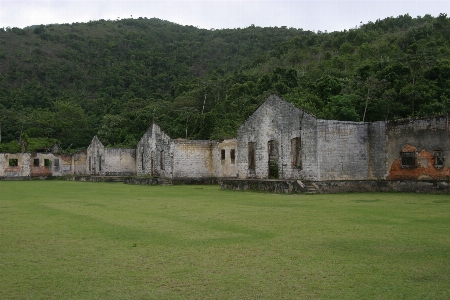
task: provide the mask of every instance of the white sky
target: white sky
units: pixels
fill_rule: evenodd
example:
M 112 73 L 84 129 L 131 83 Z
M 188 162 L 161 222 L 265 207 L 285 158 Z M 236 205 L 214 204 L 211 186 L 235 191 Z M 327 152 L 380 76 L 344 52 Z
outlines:
M 253 25 L 263 27 L 285 26 L 315 31 L 326 31 L 330 32 L 353 28 L 367 22 L 408 13 L 412 17 L 428 15 L 437 16 L 441 13 L 447 13 L 450 17 L 450 0 L 411 1 L 407 0 L 298 0 L 265 0 L 261 1 L 251 0 L 211 0 L 207 1 L 187 0 L 86 0 L 0 0 L 0 27 L 17 27 L 21 28 L 32 25 L 59 23 L 86 22 L 92 20 L 126 18 L 153 17 L 184 25 L 191 25 L 206 29 L 237 28 L 244 28 Z

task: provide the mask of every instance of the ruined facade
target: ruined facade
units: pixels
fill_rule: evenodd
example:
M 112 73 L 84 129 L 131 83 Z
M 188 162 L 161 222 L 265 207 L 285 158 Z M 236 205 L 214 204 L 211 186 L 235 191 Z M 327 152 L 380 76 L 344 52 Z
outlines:
M 429 119 L 379 122 L 370 123 L 327 120 L 318 119 L 276 96 L 270 96 L 241 126 L 238 131 L 238 168 L 239 178 L 256 178 L 265 179 L 270 178 L 310 180 L 315 181 L 340 180 L 445 180 L 449 178 L 450 160 L 446 159 L 450 150 L 448 117 L 437 117 Z
M 268 98 L 239 128 L 236 139 L 219 141 L 203 140 L 171 139 L 157 124 L 152 124 L 137 144 L 136 149 L 106 148 L 95 135 L 87 150 L 73 155 L 51 153 L 20 153 L 12 154 L 0 153 L 0 177 L 84 175 L 115 176 L 145 175 L 175 179 L 208 178 L 273 179 L 320 181 L 405 180 L 419 180 L 448 181 L 450 177 L 450 132 L 448 115 L 423 119 L 387 121 L 369 123 L 319 119 L 274 95 Z
M 86 174 L 86 155 L 83 151 L 72 155 L 67 154 L 47 153 L 0 153 L 0 177 L 42 177 L 53 176 L 76 175 Z
M 236 163 L 237 145 L 236 140 L 215 141 L 203 140 L 172 139 L 166 134 L 165 134 L 157 124 L 152 124 L 138 143 L 136 153 L 137 153 L 136 166 L 137 175 L 142 175 L 159 176 L 173 179 L 178 178 L 198 178 L 221 177 L 235 177 L 237 173 Z
M 92 175 L 111 176 L 128 176 L 135 175 L 136 171 L 136 149 L 114 148 L 105 148 L 96 135 L 92 140 L 87 150 L 87 154 L 86 163 L 87 163 L 86 174 Z

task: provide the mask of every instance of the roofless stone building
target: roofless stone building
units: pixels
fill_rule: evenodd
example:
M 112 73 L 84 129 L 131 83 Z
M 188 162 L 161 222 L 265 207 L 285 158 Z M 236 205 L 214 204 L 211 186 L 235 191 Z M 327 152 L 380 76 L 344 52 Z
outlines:
M 0 154 L 0 178 L 23 178 L 35 176 L 89 175 L 112 176 L 146 175 L 188 182 L 192 179 L 222 179 L 222 187 L 238 189 L 251 187 L 250 181 L 277 179 L 295 183 L 301 191 L 304 182 L 312 182 L 324 191 L 383 190 L 435 191 L 450 192 L 450 162 L 448 158 L 450 147 L 449 116 L 438 116 L 430 118 L 374 122 L 352 122 L 320 119 L 272 94 L 241 126 L 237 133 L 237 138 L 223 141 L 176 139 L 171 138 L 156 124 L 152 124 L 138 143 L 136 149 L 106 148 L 98 138 L 94 137 L 87 151 L 73 155 L 30 153 Z M 288 191 L 297 189 L 289 186 Z

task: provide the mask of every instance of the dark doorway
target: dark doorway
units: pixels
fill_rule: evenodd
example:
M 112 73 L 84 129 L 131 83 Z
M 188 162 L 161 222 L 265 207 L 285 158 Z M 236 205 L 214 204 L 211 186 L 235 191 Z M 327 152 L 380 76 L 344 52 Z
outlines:
M 272 140 L 268 142 L 268 178 L 271 179 L 278 179 L 279 177 L 279 173 L 278 162 L 279 158 L 278 147 L 278 142 L 274 140 Z

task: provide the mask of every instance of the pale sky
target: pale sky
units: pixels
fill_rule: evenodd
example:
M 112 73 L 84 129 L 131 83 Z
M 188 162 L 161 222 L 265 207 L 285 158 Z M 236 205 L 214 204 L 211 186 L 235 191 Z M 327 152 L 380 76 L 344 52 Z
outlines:
M 263 27 L 278 27 L 285 26 L 314 31 L 340 31 L 358 26 L 362 23 L 407 14 L 413 17 L 422 16 L 429 14 L 435 17 L 442 13 L 447 13 L 450 17 L 450 0 L 411 1 L 407 0 L 301 0 L 265 0 L 261 1 L 251 0 L 211 0 L 207 1 L 187 0 L 85 0 L 0 0 L 0 28 L 13 27 L 21 28 L 32 25 L 60 23 L 87 22 L 91 20 L 107 19 L 114 20 L 133 17 L 159 18 L 183 25 L 191 25 L 206 29 L 243 28 L 253 25 Z

